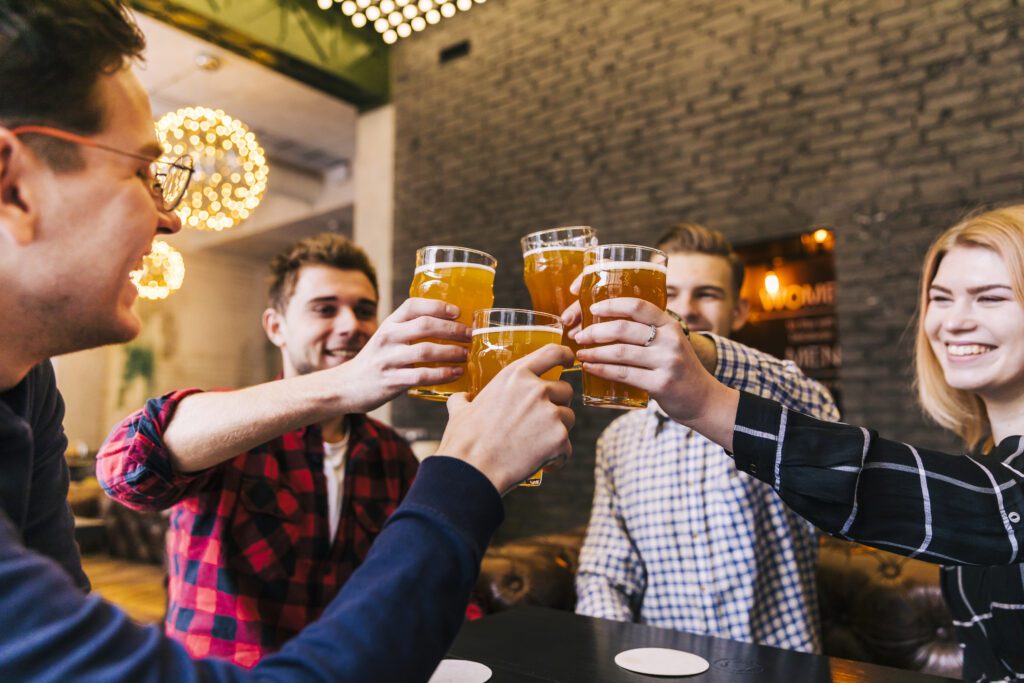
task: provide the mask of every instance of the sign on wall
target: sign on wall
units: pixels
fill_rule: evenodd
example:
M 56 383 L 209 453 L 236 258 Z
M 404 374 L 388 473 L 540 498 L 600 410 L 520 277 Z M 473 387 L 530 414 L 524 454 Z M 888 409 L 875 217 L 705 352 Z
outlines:
M 792 360 L 808 375 L 825 385 L 841 407 L 840 373 L 842 358 L 836 311 L 836 283 L 833 253 L 834 235 L 824 227 L 801 235 L 743 246 L 736 249 L 747 265 L 742 293 L 750 303 L 751 314 L 747 325 L 734 335 L 736 340 L 780 358 Z

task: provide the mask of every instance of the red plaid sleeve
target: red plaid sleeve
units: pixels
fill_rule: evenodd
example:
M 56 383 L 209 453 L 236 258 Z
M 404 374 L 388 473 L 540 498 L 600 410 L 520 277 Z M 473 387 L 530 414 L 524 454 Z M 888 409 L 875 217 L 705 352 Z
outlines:
M 168 452 L 163 441 L 163 433 L 180 401 L 191 394 L 198 393 L 200 389 L 186 389 L 172 392 L 158 398 L 150 399 L 142 409 L 130 415 L 117 425 L 99 450 L 96 460 L 96 477 L 108 496 L 130 508 L 138 510 L 163 510 L 175 504 L 195 490 L 211 471 L 185 474 L 173 471 Z

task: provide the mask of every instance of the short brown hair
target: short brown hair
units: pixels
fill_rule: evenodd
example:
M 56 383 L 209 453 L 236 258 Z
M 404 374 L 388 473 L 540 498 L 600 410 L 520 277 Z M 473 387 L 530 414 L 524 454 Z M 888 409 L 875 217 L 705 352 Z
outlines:
M 728 262 L 732 272 L 734 295 L 738 298 L 744 282 L 745 265 L 723 233 L 695 223 L 682 222 L 671 227 L 657 240 L 656 247 L 669 254 L 676 252 L 699 253 L 724 257 Z
M 114 73 L 128 61 L 140 57 L 146 42 L 122 0 L 4 0 L 0 5 L 0 100 L 0 126 L 11 128 L 25 124 L 51 126 L 84 135 L 92 135 L 104 129 L 103 109 L 96 95 L 96 85 L 100 75 Z M 82 164 L 77 149 L 69 143 L 33 135 L 25 142 L 56 170 L 74 170 Z
M 332 233 L 322 233 L 297 241 L 273 258 L 270 265 L 270 281 L 268 300 L 269 305 L 283 312 L 294 291 L 300 270 L 306 265 L 321 265 L 343 270 L 355 270 L 365 274 L 373 286 L 375 294 L 379 295 L 376 272 L 366 253 L 358 246 L 346 237 Z

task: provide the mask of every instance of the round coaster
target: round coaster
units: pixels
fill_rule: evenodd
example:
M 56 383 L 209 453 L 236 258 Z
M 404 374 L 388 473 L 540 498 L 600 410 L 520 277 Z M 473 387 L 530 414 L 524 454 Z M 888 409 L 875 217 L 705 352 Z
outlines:
M 493 673 L 490 668 L 480 663 L 466 660 L 446 659 L 441 661 L 439 665 L 427 683 L 484 683 L 492 677 Z
M 710 668 L 709 662 L 703 658 L 693 654 L 676 650 L 660 648 L 638 648 L 619 653 L 614 660 L 617 665 L 624 669 L 638 673 L 656 676 L 690 676 L 702 673 Z

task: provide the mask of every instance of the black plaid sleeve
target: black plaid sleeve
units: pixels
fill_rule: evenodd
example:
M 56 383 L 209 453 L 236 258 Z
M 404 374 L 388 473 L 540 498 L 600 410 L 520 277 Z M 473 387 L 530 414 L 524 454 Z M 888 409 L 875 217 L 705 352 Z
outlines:
M 742 393 L 734 433 L 735 466 L 771 485 L 793 510 L 828 533 L 909 556 L 941 563 L 996 565 L 1021 561 L 1020 547 L 1024 540 L 1024 474 L 1019 437 L 1014 437 L 987 456 L 950 455 L 879 438 L 875 432 L 860 427 L 822 421 L 785 409 L 776 402 Z

